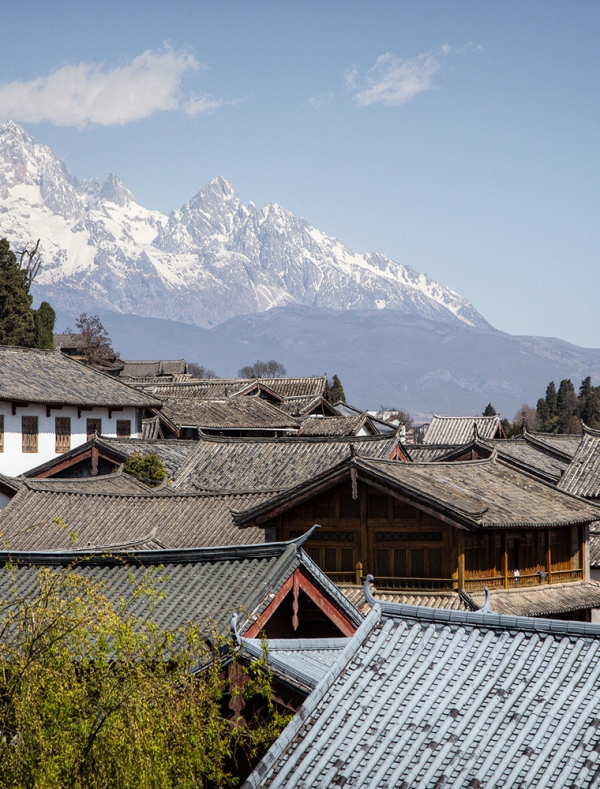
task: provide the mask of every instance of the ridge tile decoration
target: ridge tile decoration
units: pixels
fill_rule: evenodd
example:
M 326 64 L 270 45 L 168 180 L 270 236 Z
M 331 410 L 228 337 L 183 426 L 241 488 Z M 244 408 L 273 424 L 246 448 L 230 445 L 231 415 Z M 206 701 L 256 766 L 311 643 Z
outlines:
M 0 345 L 0 416 L 3 428 L 3 449 L 0 453 L 0 472 L 16 476 L 58 457 L 90 439 L 95 432 L 117 437 L 117 420 L 129 422 L 133 436 L 141 434 L 143 413 L 145 409 L 160 409 L 163 403 L 151 394 L 135 390 L 116 379 L 73 359 L 57 350 L 49 351 Z
M 261 527 L 273 539 L 286 540 L 319 522 L 321 529 L 306 542 L 306 551 L 333 580 L 344 588 L 362 584 L 367 574 L 373 574 L 378 591 L 401 595 L 460 595 L 466 608 L 476 608 L 484 586 L 492 589 L 492 605 L 505 612 L 589 619 L 592 609 L 600 607 L 600 585 L 587 575 L 588 529 L 599 517 L 600 509 L 504 462 L 494 455 L 487 460 L 443 463 L 405 463 L 358 456 L 351 457 L 293 487 L 273 494 L 255 507 L 237 513 L 236 522 L 242 527 Z

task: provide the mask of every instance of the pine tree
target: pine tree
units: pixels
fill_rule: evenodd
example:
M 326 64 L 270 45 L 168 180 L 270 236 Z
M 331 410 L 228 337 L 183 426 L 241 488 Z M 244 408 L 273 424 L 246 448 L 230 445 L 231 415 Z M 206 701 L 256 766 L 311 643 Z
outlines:
M 344 390 L 340 380 L 337 375 L 333 375 L 332 381 L 330 385 L 330 398 L 332 403 L 341 402 L 346 402 Z
M 556 387 L 554 381 L 551 381 L 548 386 L 546 390 L 546 396 L 545 398 L 548 409 L 548 418 L 551 419 L 558 416 L 558 411 L 557 396 Z
M 491 403 L 488 403 L 488 404 L 485 408 L 483 413 L 481 415 L 485 417 L 494 416 L 498 415 L 494 407 Z
M 35 343 L 35 330 L 34 313 L 31 307 L 32 298 L 28 292 L 28 284 L 25 273 L 19 266 L 15 254 L 11 251 L 9 242 L 3 238 L 0 242 L 0 344 L 32 347 Z
M 48 302 L 43 301 L 38 309 L 34 311 L 35 337 L 35 347 L 43 349 L 53 349 L 53 333 L 56 317 L 55 311 Z

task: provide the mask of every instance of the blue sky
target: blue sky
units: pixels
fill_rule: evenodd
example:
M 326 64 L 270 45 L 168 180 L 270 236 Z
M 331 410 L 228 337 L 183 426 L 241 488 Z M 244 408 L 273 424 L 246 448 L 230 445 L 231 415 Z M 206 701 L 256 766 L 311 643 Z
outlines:
M 11 117 L 58 154 L 77 177 L 105 177 L 112 169 L 129 187 L 141 204 L 168 212 L 188 200 L 211 178 L 221 174 L 236 186 L 243 202 L 279 203 L 357 251 L 378 251 L 429 274 L 468 298 L 495 327 L 512 333 L 558 336 L 581 345 L 600 347 L 599 293 L 600 207 L 600 3 L 582 0 L 410 2 L 346 1 L 151 2 L 36 2 L 3 0 L 0 17 L 4 32 L 0 54 L 0 119 Z

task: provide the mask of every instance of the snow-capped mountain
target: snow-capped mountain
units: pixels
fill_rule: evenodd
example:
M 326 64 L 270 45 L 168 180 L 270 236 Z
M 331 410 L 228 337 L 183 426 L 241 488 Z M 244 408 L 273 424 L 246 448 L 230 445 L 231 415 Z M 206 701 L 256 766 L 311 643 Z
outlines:
M 17 125 L 9 121 L 0 127 L 0 236 L 8 238 L 14 248 L 40 237 L 44 264 L 35 287 L 36 295 L 71 313 L 104 309 L 213 327 L 237 314 L 261 312 L 275 306 L 298 304 L 338 310 L 386 308 L 430 318 L 476 326 L 488 325 L 471 304 L 438 281 L 376 253 L 358 254 L 273 202 L 262 208 L 242 205 L 233 186 L 221 177 L 215 178 L 190 201 L 169 215 L 141 207 L 127 188 L 112 172 L 103 183 L 95 179 L 80 181 L 69 174 L 65 166 L 48 147 L 39 144 Z

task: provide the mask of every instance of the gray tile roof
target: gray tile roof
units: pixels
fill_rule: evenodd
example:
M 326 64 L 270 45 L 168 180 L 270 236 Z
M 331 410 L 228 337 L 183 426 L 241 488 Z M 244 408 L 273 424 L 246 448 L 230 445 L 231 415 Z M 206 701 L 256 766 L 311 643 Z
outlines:
M 552 446 L 541 442 L 540 441 L 512 440 L 497 440 L 486 442 L 497 450 L 499 456 L 518 465 L 523 468 L 528 468 L 556 482 L 560 479 L 568 465 L 569 459 L 561 452 L 555 451 Z
M 164 400 L 162 412 L 177 428 L 194 426 L 207 429 L 258 429 L 262 430 L 277 429 L 285 429 L 298 432 L 301 423 L 265 400 L 258 397 L 249 396 L 222 399 L 218 400 L 182 398 Z
M 166 399 L 173 397 L 186 397 L 216 399 L 224 397 L 236 396 L 258 383 L 285 399 L 290 398 L 316 398 L 324 395 L 328 392 L 326 375 L 317 377 L 308 377 L 261 379 L 222 378 L 218 379 L 193 379 L 189 381 L 168 383 L 161 385 L 153 385 L 148 388 L 159 397 Z
M 267 650 L 266 659 L 274 675 L 290 682 L 306 692 L 310 692 L 325 675 L 339 657 L 348 643 L 348 638 L 335 638 L 323 639 L 315 638 L 313 639 L 267 639 L 266 644 Z M 254 660 L 266 657 L 262 639 L 250 639 L 242 637 L 240 641 L 242 652 Z
M 446 455 L 453 450 L 458 450 L 466 444 L 447 445 L 449 444 L 434 444 L 430 445 L 426 444 L 404 443 L 401 445 L 406 451 L 410 459 L 415 462 L 432 462 Z
M 151 395 L 136 390 L 114 378 L 69 357 L 58 350 L 50 351 L 0 345 L 0 400 L 40 403 L 89 406 L 138 407 L 160 407 L 160 402 Z
M 333 606 L 341 610 L 350 621 L 358 625 L 362 619 L 360 615 L 295 543 L 291 542 L 188 550 L 157 550 L 114 553 L 65 552 L 61 553 L 41 553 L 13 552 L 0 554 L 0 602 L 14 597 L 13 582 L 19 595 L 35 595 L 37 588 L 37 573 L 40 567 L 69 568 L 106 584 L 106 592 L 110 599 L 131 598 L 136 585 L 142 581 L 149 570 L 154 573 L 156 587 L 165 593 L 164 600 L 157 596 L 152 616 L 158 627 L 172 629 L 194 622 L 202 625 L 211 619 L 222 633 L 228 633 L 232 613 L 239 610 L 238 629 L 241 634 L 260 615 L 295 569 L 301 566 Z M 131 615 L 144 617 L 150 614 L 144 594 L 132 600 Z M 5 568 L 7 561 L 16 566 L 14 574 Z
M 574 494 L 588 498 L 600 498 L 600 432 L 584 426 L 584 433 L 573 457 L 558 485 L 561 489 Z
M 484 417 L 480 416 L 472 417 L 447 417 L 434 415 L 424 438 L 424 444 L 463 444 L 472 440 L 474 436 L 474 424 L 477 424 L 477 434 L 480 439 L 494 439 L 500 427 L 500 420 L 499 416 Z
M 328 414 L 332 416 L 338 415 L 336 409 L 322 396 L 313 397 L 312 395 L 307 397 L 289 397 L 276 405 L 286 413 L 293 416 L 304 416 L 316 410 L 319 413 L 322 409 Z
M 491 610 L 499 614 L 519 616 L 534 616 L 547 617 L 572 611 L 600 608 L 600 583 L 592 581 L 577 583 L 533 586 L 522 589 L 490 590 Z M 479 592 L 471 591 L 462 593 L 467 601 L 472 604 L 471 608 L 481 608 L 485 602 L 485 592 Z
M 157 377 L 163 375 L 181 375 L 187 373 L 187 365 L 185 359 L 177 360 L 126 360 L 120 359 L 119 362 L 124 366 L 119 377 L 138 378 Z
M 399 442 L 394 434 L 392 437 L 384 436 L 339 438 L 294 437 L 290 438 L 236 438 L 202 437 L 189 457 L 181 467 L 174 485 L 175 489 L 188 490 L 218 489 L 259 490 L 277 490 L 290 487 L 336 465 L 350 456 L 352 444 L 358 454 L 365 457 L 389 458 Z
M 241 531 L 233 523 L 232 511 L 255 506 L 264 498 L 264 494 L 248 493 L 201 494 L 174 494 L 169 488 L 151 489 L 126 474 L 87 479 L 26 480 L 24 486 L 0 513 L 1 544 L 12 550 L 69 550 L 75 548 L 85 549 L 146 542 L 150 539 L 168 548 L 191 548 L 219 545 L 235 545 L 241 542 L 256 544 L 264 541 L 264 531 L 258 528 Z
M 373 426 L 367 414 L 365 413 L 359 415 L 348 417 L 344 416 L 332 417 L 308 417 L 302 421 L 300 429 L 300 435 L 311 436 L 355 436 L 364 427 L 370 435 L 378 433 Z
M 426 593 L 382 591 L 372 590 L 377 599 L 385 602 L 398 603 L 409 605 L 415 605 L 456 610 L 472 610 L 473 606 L 469 606 L 459 593 Z M 338 585 L 338 587 L 353 604 L 364 614 L 368 613 L 371 607 L 365 599 L 362 586 Z
M 170 478 L 175 478 L 181 465 L 196 447 L 198 442 L 194 441 L 167 439 L 140 439 L 130 438 L 126 439 L 101 437 L 91 440 L 45 463 L 28 470 L 24 475 L 30 478 L 37 477 L 50 471 L 56 466 L 71 458 L 75 458 L 87 452 L 90 448 L 95 447 L 114 457 L 115 463 L 122 463 L 132 454 L 138 452 L 144 455 L 151 454 L 157 454 L 167 471 Z
M 573 457 L 578 449 L 582 436 L 571 434 L 553 434 L 537 432 L 527 433 L 520 438 L 523 440 L 538 442 L 546 446 L 567 456 Z
M 302 789 L 339 786 L 471 789 L 493 787 L 540 789 L 591 788 L 599 776 L 598 743 L 600 696 L 600 626 L 589 624 L 383 604 L 372 611 L 338 659 L 244 785 L 244 789 Z
M 599 519 L 600 507 L 559 490 L 553 485 L 512 467 L 492 454 L 488 460 L 444 463 L 411 463 L 360 457 L 346 459 L 337 465 L 298 483 L 295 487 L 280 491 L 250 510 L 238 513 L 235 520 L 240 525 L 264 522 L 275 510 L 279 513 L 292 506 L 299 496 L 308 494 L 310 490 L 336 484 L 350 476 L 351 469 L 355 468 L 359 479 L 398 494 L 418 507 L 423 505 L 459 526 L 474 530 L 482 528 L 542 528 L 591 523 Z
M 512 467 L 492 454 L 488 460 L 442 463 L 405 463 L 357 458 L 357 464 L 397 484 L 405 491 L 429 500 L 465 522 L 477 527 L 537 527 L 566 525 L 573 523 L 590 523 L 598 519 L 600 508 L 581 499 L 564 493 L 552 485 Z

